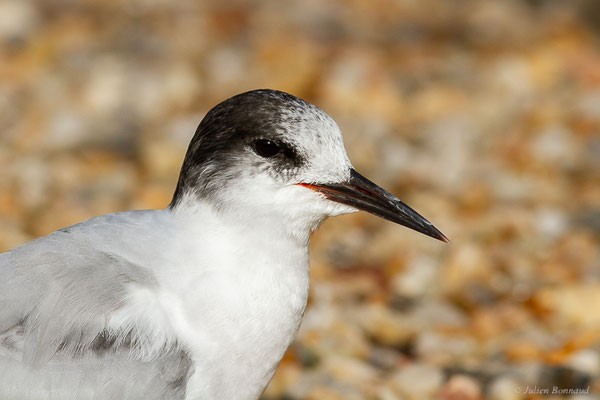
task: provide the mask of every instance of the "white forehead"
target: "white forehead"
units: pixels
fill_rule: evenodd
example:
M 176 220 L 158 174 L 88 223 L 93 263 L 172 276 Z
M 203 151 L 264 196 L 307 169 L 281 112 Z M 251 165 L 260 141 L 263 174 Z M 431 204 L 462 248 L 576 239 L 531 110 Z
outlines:
M 335 121 L 322 110 L 308 103 L 304 103 L 281 111 L 278 133 L 285 137 L 289 137 L 298 151 L 305 160 L 305 164 L 298 173 L 297 177 L 305 179 L 305 182 L 324 183 L 348 179 L 352 167 L 345 148 L 341 131 Z

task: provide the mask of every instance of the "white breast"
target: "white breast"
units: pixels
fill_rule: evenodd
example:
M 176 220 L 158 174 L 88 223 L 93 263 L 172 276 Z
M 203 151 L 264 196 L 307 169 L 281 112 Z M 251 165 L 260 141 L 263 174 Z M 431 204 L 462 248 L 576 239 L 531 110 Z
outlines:
M 216 222 L 213 214 L 203 212 L 201 220 L 178 220 L 175 237 L 160 246 L 162 252 L 153 262 L 160 287 L 150 295 L 146 289 L 131 290 L 130 307 L 137 308 L 122 311 L 127 315 L 138 314 L 154 327 L 157 337 L 174 335 L 177 342 L 186 348 L 194 364 L 194 372 L 188 383 L 186 399 L 256 399 L 268 384 L 286 350 L 295 337 L 306 305 L 309 279 L 308 262 L 308 240 L 299 242 L 296 238 L 286 237 L 277 227 L 264 225 L 260 227 L 225 225 Z

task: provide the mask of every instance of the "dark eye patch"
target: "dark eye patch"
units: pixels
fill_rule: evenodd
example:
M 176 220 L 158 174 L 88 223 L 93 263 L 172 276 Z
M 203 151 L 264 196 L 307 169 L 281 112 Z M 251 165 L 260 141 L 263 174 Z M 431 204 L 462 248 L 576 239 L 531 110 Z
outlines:
M 273 157 L 278 154 L 282 151 L 282 147 L 277 143 L 273 141 L 266 139 L 259 139 L 253 142 L 253 146 L 255 151 L 258 155 L 262 157 L 269 158 Z
M 209 197 L 221 186 L 216 183 L 217 177 L 230 176 L 221 171 L 230 172 L 236 165 L 232 165 L 232 160 L 236 161 L 248 155 L 248 151 L 255 153 L 269 162 L 255 165 L 278 176 L 290 177 L 307 161 L 306 156 L 301 147 L 294 146 L 294 129 L 290 130 L 290 124 L 301 123 L 303 114 L 315 112 L 309 104 L 291 95 L 281 92 L 269 90 L 258 90 L 235 96 L 219 104 L 209 111 L 199 125 L 187 151 L 176 190 L 170 208 L 174 207 L 187 191 L 192 191 L 201 197 Z M 288 114 L 281 111 L 291 109 L 301 115 L 292 121 L 283 117 Z M 268 142 L 256 143 L 260 140 L 270 140 L 274 145 Z M 283 141 L 289 136 L 290 142 Z M 203 168 L 208 164 L 212 168 Z M 266 135 L 270 135 L 270 139 L 266 139 Z

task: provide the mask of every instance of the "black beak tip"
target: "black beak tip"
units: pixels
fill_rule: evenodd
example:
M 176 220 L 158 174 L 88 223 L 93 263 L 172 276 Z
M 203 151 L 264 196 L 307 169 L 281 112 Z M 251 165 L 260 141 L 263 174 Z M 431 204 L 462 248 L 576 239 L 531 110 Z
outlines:
M 434 228 L 435 230 L 435 234 L 430 236 L 441 241 L 448 244 L 451 244 L 451 240 L 449 238 L 436 228 Z
M 444 234 L 426 219 L 415 212 L 418 218 L 413 215 L 412 223 L 404 225 L 410 228 L 425 235 L 441 241 L 445 243 L 450 244 L 451 240 Z M 402 221 L 399 223 L 402 224 Z

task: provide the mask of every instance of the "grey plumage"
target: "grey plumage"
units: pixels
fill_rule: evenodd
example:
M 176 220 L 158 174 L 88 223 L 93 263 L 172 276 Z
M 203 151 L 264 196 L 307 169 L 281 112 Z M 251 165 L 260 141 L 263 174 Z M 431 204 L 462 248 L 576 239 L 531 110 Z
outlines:
M 90 220 L 28 243 L 9 252 L 0 254 L 0 399 L 46 399 L 50 392 L 53 399 L 179 399 L 184 397 L 186 379 L 191 370 L 190 360 L 177 344 L 165 345 L 159 354 L 148 355 L 145 349 L 147 338 L 133 328 L 114 331 L 107 329 L 107 322 L 112 314 L 125 306 L 127 289 L 133 285 L 140 287 L 152 287 L 156 285 L 155 277 L 146 269 L 109 250 L 116 241 L 122 244 L 116 247 L 125 250 L 134 243 L 129 239 L 122 238 L 135 232 L 135 226 L 127 226 L 132 216 L 151 218 L 150 212 L 128 212 Z

